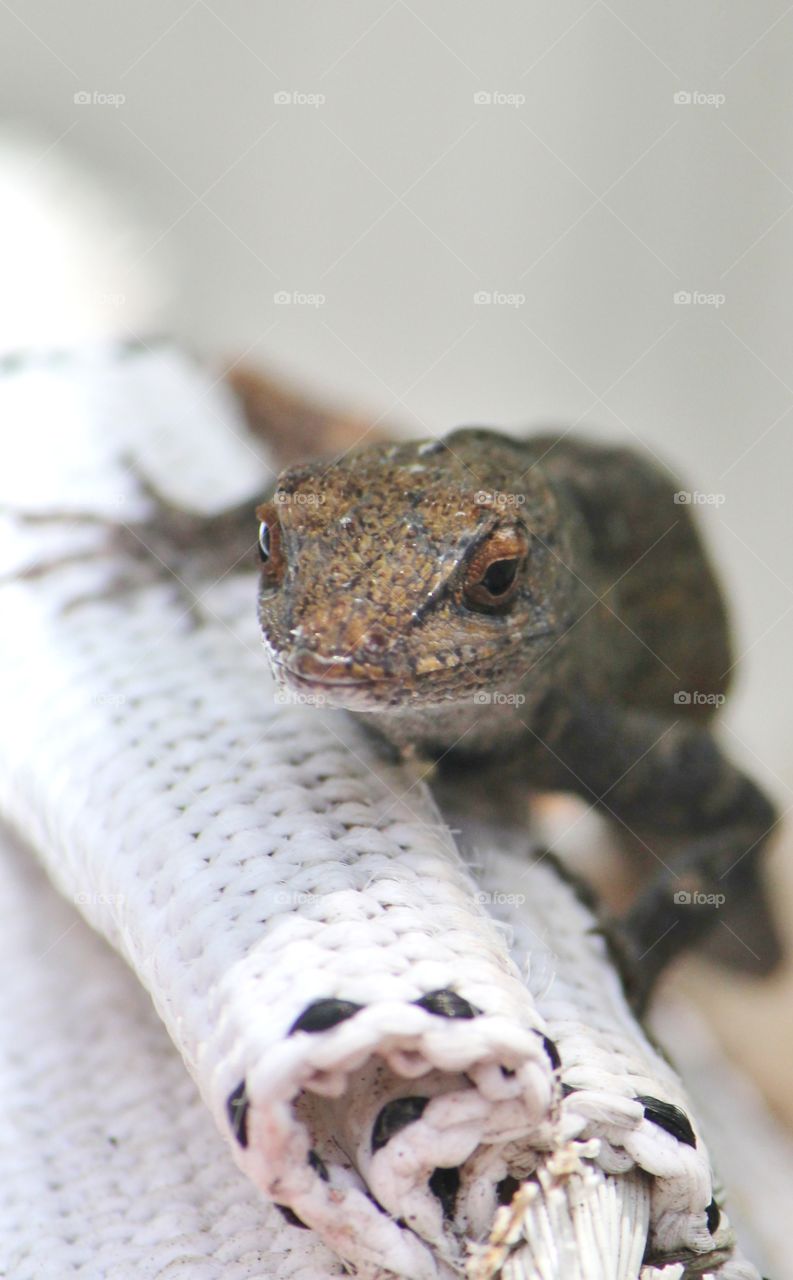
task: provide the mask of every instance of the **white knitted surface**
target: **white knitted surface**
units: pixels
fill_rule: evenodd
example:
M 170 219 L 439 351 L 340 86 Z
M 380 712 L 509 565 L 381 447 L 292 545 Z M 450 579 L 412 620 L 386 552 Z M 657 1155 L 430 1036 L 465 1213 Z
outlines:
M 137 526 L 158 509 L 151 487 L 185 510 L 209 513 L 261 492 L 265 474 L 227 398 L 172 352 L 138 352 L 28 365 L 0 381 L 0 411 L 7 430 L 25 443 L 25 458 L 1 478 L 5 571 L 37 565 L 35 573 L 0 586 L 1 808 L 35 846 L 52 879 L 130 964 L 148 991 L 242 1170 L 272 1199 L 285 1206 L 363 1276 L 452 1277 L 465 1262 L 465 1241 L 487 1237 L 503 1179 L 538 1173 L 534 1197 L 568 1195 L 582 1159 L 618 1179 L 645 1171 L 653 1255 L 693 1257 L 731 1280 L 757 1274 L 734 1257 L 726 1216 L 713 1235 L 707 1228 L 712 1178 L 701 1137 L 680 1140 L 638 1096 L 687 1109 L 681 1086 L 631 1018 L 589 915 L 547 864 L 526 872 L 526 903 L 508 903 L 516 951 L 489 913 L 422 781 L 402 767 L 386 763 L 349 717 L 276 702 L 256 633 L 250 571 L 215 582 L 180 562 L 180 586 L 153 556 L 132 581 L 128 554 L 106 522 Z M 289 1032 L 310 1005 L 329 1000 L 349 1002 L 332 1027 Z M 543 931 L 554 938 L 551 985 L 524 981 Z M 455 991 L 473 1016 L 446 1017 L 416 1002 L 438 991 Z M 636 1245 L 626 1242 L 609 1271 L 581 1270 L 582 1277 L 636 1275 Z M 417 1100 L 404 1127 L 382 1126 L 383 1107 L 411 1095 Z M 493 853 L 484 892 L 517 875 L 515 860 Z M 436 1170 L 459 1169 L 459 1188 L 440 1190 Z M 630 1190 L 640 1226 L 642 1201 L 634 1175 L 614 1195 Z M 524 1224 L 541 1211 L 525 1204 Z
M 3 926 L 0 936 L 0 964 L 14 979 L 0 983 L 0 1042 L 2 1049 L 0 1132 L 0 1276 L 22 1280 L 324 1280 L 343 1275 L 342 1266 L 312 1234 L 287 1224 L 235 1165 L 149 1001 L 133 974 L 45 883 L 28 850 L 15 847 L 0 828 L 0 892 Z

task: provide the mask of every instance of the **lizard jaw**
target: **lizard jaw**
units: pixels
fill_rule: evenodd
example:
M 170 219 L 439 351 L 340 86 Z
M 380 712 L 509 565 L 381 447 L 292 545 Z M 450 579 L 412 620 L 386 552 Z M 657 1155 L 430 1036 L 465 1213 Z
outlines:
M 359 711 L 367 711 L 390 705 L 399 698 L 399 682 L 382 675 L 363 671 L 347 655 L 337 654 L 326 657 L 301 647 L 292 653 L 277 655 L 267 646 L 271 665 L 279 687 L 285 695 L 292 694 L 295 700 L 335 708 Z
M 322 675 L 309 675 L 298 673 L 282 662 L 274 661 L 273 666 L 277 682 L 286 700 L 292 695 L 295 701 L 359 712 L 369 712 L 400 704 L 404 700 L 400 684 L 396 680 Z

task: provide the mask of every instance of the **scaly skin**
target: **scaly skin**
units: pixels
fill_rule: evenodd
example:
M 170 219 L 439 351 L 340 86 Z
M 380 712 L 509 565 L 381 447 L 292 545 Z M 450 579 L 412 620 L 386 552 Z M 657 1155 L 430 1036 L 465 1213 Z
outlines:
M 283 471 L 271 501 L 261 509 L 264 564 L 259 599 L 261 628 L 276 675 L 286 687 L 361 714 L 398 748 L 462 767 L 511 764 L 533 788 L 573 791 L 599 807 L 655 857 L 661 869 L 618 929 L 618 938 L 632 967 L 637 1003 L 643 1002 L 666 959 L 714 922 L 714 907 L 673 901 L 676 891 L 718 893 L 758 909 L 756 858 L 776 817 L 769 801 L 720 752 L 706 724 L 725 695 L 731 662 L 725 606 L 687 506 L 674 504 L 675 480 L 638 453 L 549 436 L 518 440 L 482 429 L 463 429 L 440 441 L 364 445 L 336 461 L 300 464 Z M 776 961 L 776 942 L 764 916 L 760 927 L 741 938 L 763 971 Z

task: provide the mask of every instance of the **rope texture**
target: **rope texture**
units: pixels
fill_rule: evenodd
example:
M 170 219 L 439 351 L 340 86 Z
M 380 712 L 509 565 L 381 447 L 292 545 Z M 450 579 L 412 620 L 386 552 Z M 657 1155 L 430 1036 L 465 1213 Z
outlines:
M 757 1275 L 735 1256 L 727 1217 L 715 1211 L 710 1162 L 678 1081 L 632 1020 L 589 914 L 547 864 L 526 865 L 492 851 L 480 886 L 465 866 L 422 781 L 405 767 L 384 762 L 360 728 L 343 715 L 285 704 L 274 697 L 256 634 L 249 574 L 191 580 L 189 555 L 177 583 L 153 555 L 135 566 L 110 526 L 132 527 L 136 542 L 146 544 L 158 492 L 188 512 L 209 513 L 262 490 L 263 472 L 228 401 L 172 352 L 135 352 L 121 359 L 101 353 L 64 367 L 35 363 L 0 382 L 6 418 L 25 437 L 28 456 L 47 459 L 41 492 L 30 486 L 27 465 L 9 473 L 2 486 L 7 567 L 36 571 L 0 587 L 3 647 L 0 806 L 36 849 L 52 880 L 128 962 L 146 989 L 244 1173 L 364 1277 L 451 1278 L 464 1263 L 466 1241 L 487 1239 L 507 1179 L 524 1179 L 578 1142 L 599 1139 L 587 1157 L 612 1176 L 641 1168 L 651 1177 L 650 1239 L 653 1256 L 697 1258 L 727 1280 Z M 537 937 L 554 979 L 536 988 Z M 482 896 L 507 907 L 501 925 L 486 911 Z M 521 877 L 521 894 L 497 891 Z M 64 416 L 77 427 L 64 446 Z

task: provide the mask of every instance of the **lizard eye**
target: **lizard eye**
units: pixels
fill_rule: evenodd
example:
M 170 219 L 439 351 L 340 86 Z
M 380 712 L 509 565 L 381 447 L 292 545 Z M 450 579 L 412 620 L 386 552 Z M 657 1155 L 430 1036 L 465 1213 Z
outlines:
M 266 504 L 256 509 L 256 515 L 259 520 L 258 545 L 259 555 L 262 562 L 262 585 L 274 588 L 281 584 L 286 566 L 286 560 L 283 552 L 281 527 L 277 511 L 273 504 Z
M 484 612 L 496 612 L 507 606 L 517 594 L 519 571 L 528 551 L 528 538 L 522 530 L 516 528 L 495 531 L 477 551 L 469 563 L 464 584 L 464 598 L 469 607 Z

